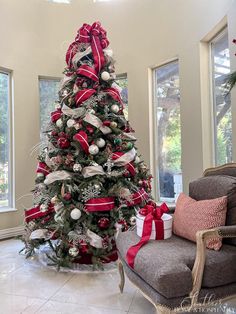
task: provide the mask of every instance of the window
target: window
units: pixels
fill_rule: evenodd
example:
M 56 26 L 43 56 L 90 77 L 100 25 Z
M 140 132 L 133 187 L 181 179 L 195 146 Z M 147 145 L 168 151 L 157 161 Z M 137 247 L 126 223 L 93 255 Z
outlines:
M 212 75 L 212 83 L 213 105 L 214 131 L 214 148 L 215 164 L 218 165 L 230 162 L 232 161 L 232 122 L 231 105 L 230 94 L 227 95 L 225 85 L 225 80 L 230 71 L 229 45 L 228 44 L 228 33 L 226 28 L 217 36 L 210 42 Z
M 45 141 L 46 137 L 44 133 L 43 133 L 47 128 L 47 126 L 50 120 L 50 113 L 55 110 L 55 102 L 58 98 L 58 93 L 60 86 L 60 79 L 58 78 L 39 78 L 39 84 L 40 106 L 40 139 L 41 141 Z
M 119 74 L 121 75 L 117 75 L 116 79 L 116 83 L 118 84 L 120 88 L 120 92 L 122 100 L 124 104 L 124 114 L 127 121 L 128 119 L 128 82 L 127 75 L 125 74 Z
M 169 202 L 174 202 L 182 190 L 181 152 L 181 138 L 180 103 L 179 76 L 179 70 L 178 61 L 173 61 L 157 68 L 153 70 L 154 80 L 154 89 L 155 119 L 157 128 L 156 149 L 156 157 L 157 171 L 159 200 Z
M 7 208 L 12 207 L 12 191 L 11 168 L 12 170 L 11 163 L 11 103 L 10 95 L 11 85 L 11 76 L 10 72 L 6 71 L 0 71 L 0 210 Z

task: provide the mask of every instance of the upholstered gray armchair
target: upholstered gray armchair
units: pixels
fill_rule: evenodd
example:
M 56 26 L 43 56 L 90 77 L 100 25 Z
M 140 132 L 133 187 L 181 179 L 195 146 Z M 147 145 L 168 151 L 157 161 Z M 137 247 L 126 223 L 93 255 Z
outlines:
M 207 301 L 222 302 L 226 302 L 226 300 L 236 297 L 236 164 L 228 164 L 223 166 L 214 168 L 207 169 L 204 173 L 203 177 L 190 183 L 189 190 L 189 196 L 197 200 L 211 199 L 227 195 L 228 198 L 226 226 L 212 229 L 199 231 L 196 236 L 197 244 L 174 235 L 170 239 L 162 241 L 150 241 L 137 253 L 133 270 L 126 264 L 126 254 L 129 247 L 137 243 L 139 240 L 135 230 L 118 234 L 117 243 L 119 255 L 119 269 L 121 277 L 120 290 L 123 291 L 124 285 L 124 272 L 130 280 L 156 308 L 158 313 L 176 313 L 176 311 L 189 311 L 202 306 L 206 307 Z M 223 238 L 223 245 L 220 251 L 215 251 L 206 249 L 206 239 L 213 236 Z

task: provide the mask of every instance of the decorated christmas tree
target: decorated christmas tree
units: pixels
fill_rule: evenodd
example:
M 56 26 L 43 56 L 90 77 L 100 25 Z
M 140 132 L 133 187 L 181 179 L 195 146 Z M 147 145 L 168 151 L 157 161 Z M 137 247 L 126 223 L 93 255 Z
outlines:
M 55 104 L 55 111 L 51 113 L 51 120 L 45 131 L 47 135 L 47 142 L 38 157 L 36 185 L 33 191 L 34 201 L 34 207 L 25 211 L 25 234 L 23 238 L 27 256 L 34 254 L 35 250 L 48 243 L 51 249 L 48 257 L 52 264 L 59 266 L 70 266 L 74 263 L 101 265 L 117 259 L 115 240 L 117 230 L 123 231 L 135 224 L 135 211 L 150 200 L 150 183 L 151 177 L 146 166 L 137 154 L 135 143 L 136 139 L 130 126 L 123 113 L 124 108 L 119 91 L 119 86 L 115 83 L 114 62 L 105 31 L 97 21 L 92 25 L 85 24 L 79 29 L 75 40 L 69 47 L 66 54 L 66 60 L 67 64 L 59 93 L 59 99 Z

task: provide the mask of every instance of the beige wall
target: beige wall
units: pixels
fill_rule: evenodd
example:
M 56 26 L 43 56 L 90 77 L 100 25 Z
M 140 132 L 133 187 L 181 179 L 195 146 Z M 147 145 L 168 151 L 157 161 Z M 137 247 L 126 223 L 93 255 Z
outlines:
M 205 135 L 202 131 L 202 122 L 200 72 L 200 40 L 206 36 L 222 18 L 228 14 L 228 18 L 230 37 L 236 37 L 236 0 L 113 0 L 103 3 L 95 3 L 91 0 L 73 0 L 71 5 L 55 4 L 42 0 L 0 0 L 0 66 L 13 70 L 14 88 L 15 190 L 16 199 L 28 193 L 34 185 L 36 161 L 36 155 L 30 157 L 30 150 L 39 140 L 39 128 L 38 75 L 59 77 L 64 67 L 64 56 L 66 47 L 73 39 L 78 28 L 84 22 L 90 23 L 99 19 L 107 30 L 117 63 L 117 73 L 128 72 L 129 96 L 129 117 L 139 139 L 138 144 L 140 151 L 149 164 L 151 157 L 151 142 L 149 125 L 151 113 L 149 109 L 148 78 L 148 68 L 162 63 L 171 58 L 178 57 L 180 62 L 182 141 L 184 186 L 187 192 L 187 182 L 201 175 L 204 166 L 210 163 L 203 160 L 203 139 Z M 24 198 L 16 202 L 17 212 L 0 213 L 0 229 L 13 227 L 21 224 L 23 220 L 23 207 L 31 206 L 31 198 Z M 232 54 L 232 64 L 236 69 L 236 61 Z M 233 113 L 236 121 L 236 114 L 235 109 Z

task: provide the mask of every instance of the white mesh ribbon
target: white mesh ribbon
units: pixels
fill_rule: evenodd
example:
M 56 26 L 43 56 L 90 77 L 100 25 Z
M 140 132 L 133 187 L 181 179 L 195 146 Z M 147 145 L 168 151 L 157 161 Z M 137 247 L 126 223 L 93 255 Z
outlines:
M 78 108 L 72 109 L 66 105 L 64 103 L 62 107 L 62 112 L 66 115 L 71 117 L 72 118 L 78 118 L 85 114 L 86 110 L 84 107 L 80 107 Z
M 126 138 L 132 140 L 136 140 L 136 137 L 130 133 L 123 132 L 123 134 L 122 135 Z
M 32 240 L 37 239 L 48 239 L 49 237 L 49 233 L 47 229 L 39 229 L 32 231 L 30 235 L 30 239 Z
M 83 174 L 84 178 L 86 178 L 97 175 L 105 175 L 105 173 L 102 167 L 103 166 L 98 165 L 96 166 L 92 166 L 84 167 L 82 171 L 82 176 Z
M 96 116 L 91 113 L 86 113 L 85 118 L 84 116 L 84 121 L 94 126 L 99 129 L 100 129 L 100 131 L 104 134 L 108 134 L 112 132 L 110 128 L 106 126 L 104 126 L 101 120 Z
M 113 160 L 114 165 L 117 166 L 124 166 L 134 160 L 136 155 L 136 151 L 135 148 L 132 148 L 132 149 L 120 157 L 115 160 Z
M 103 248 L 102 239 L 102 238 L 95 233 L 88 229 L 86 233 L 86 234 L 89 239 L 89 241 L 90 245 L 96 248 Z
M 48 174 L 45 180 L 44 179 L 44 183 L 48 185 L 49 184 L 53 183 L 53 182 L 61 180 L 66 180 L 71 178 L 71 174 L 64 170 L 61 170 L 53 172 L 49 174 Z
M 77 62 L 85 56 L 91 53 L 92 51 L 90 44 L 89 47 L 84 51 L 80 52 L 80 51 L 75 54 L 72 59 L 72 62 L 75 68 L 77 68 L 78 67 Z

